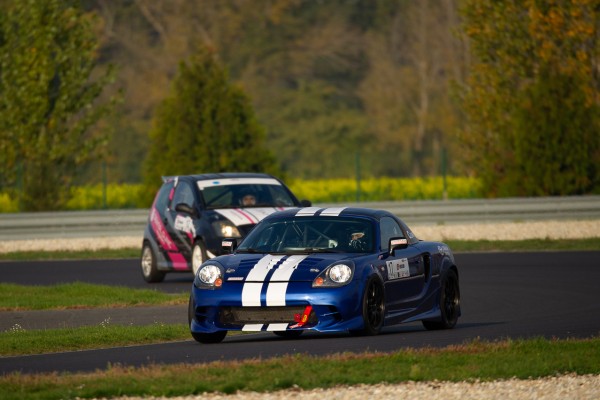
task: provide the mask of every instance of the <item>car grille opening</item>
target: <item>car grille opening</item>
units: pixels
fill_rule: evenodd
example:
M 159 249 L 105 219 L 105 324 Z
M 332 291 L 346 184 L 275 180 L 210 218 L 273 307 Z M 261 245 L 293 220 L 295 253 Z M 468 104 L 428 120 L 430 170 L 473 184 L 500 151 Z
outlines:
M 298 315 L 302 315 L 306 306 L 291 306 L 289 307 L 283 306 L 281 307 L 223 307 L 220 311 L 220 323 L 228 325 L 260 324 L 281 323 L 293 323 Z M 314 312 L 310 316 L 315 319 Z

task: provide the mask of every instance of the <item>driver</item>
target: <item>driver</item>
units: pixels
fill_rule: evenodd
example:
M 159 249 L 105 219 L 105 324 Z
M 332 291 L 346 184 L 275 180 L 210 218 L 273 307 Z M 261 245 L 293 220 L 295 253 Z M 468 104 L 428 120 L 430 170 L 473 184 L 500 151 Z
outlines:
M 363 232 L 353 232 L 350 234 L 350 238 L 349 247 L 356 250 L 362 251 L 367 250 L 368 245 L 367 244 L 365 239 L 365 233 Z
M 244 206 L 252 206 L 256 204 L 256 197 L 252 194 L 248 193 L 243 196 L 241 200 L 241 204 Z

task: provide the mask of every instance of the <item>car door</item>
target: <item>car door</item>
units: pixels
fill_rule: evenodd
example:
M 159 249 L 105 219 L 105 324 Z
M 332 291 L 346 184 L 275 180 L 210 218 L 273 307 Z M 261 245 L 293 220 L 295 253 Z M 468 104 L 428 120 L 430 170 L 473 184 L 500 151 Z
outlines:
M 191 254 L 192 246 L 196 236 L 196 230 L 194 220 L 197 216 L 196 211 L 196 200 L 192 189 L 189 183 L 185 181 L 179 181 L 175 187 L 175 191 L 167 211 L 167 224 L 165 224 L 168 234 L 176 245 L 179 252 L 189 261 Z M 182 207 L 178 210 L 178 205 L 185 205 L 185 210 Z M 194 210 L 194 212 L 189 211 Z
M 401 313 L 407 312 L 419 302 L 422 294 L 425 283 L 425 265 L 423 256 L 417 246 L 409 243 L 405 249 L 396 249 L 393 254 L 389 254 L 389 242 L 391 238 L 406 237 L 397 221 L 389 217 L 383 217 L 380 221 L 380 235 L 382 252 L 387 255 L 383 259 L 384 264 L 386 306 L 388 314 Z

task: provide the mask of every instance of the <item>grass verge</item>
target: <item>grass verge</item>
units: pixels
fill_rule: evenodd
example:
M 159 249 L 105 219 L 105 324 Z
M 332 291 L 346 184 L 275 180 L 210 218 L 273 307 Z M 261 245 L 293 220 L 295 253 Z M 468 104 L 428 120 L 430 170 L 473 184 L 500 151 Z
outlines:
M 49 286 L 21 285 L 4 283 L 0 283 L 0 311 L 19 310 L 31 310 L 77 308 L 108 307 L 123 307 L 153 305 L 166 305 L 187 304 L 189 294 L 179 294 L 175 295 L 149 289 L 133 289 L 126 287 L 90 284 L 79 282 L 72 283 Z
M 24 330 L 18 325 L 5 332 L 0 333 L 0 356 L 30 355 L 66 351 L 71 351 L 122 346 L 156 343 L 178 340 L 191 339 L 189 328 L 186 324 L 156 324 L 144 326 L 133 326 L 111 325 L 108 320 L 98 325 L 73 328 L 34 330 Z
M 111 367 L 106 370 L 92 373 L 57 373 L 30 375 L 14 373 L 0 377 L 0 399 L 54 399 L 103 398 L 119 396 L 179 396 L 216 392 L 229 394 L 239 391 L 268 392 L 298 387 L 302 389 L 327 388 L 342 385 L 373 384 L 384 382 L 393 384 L 409 381 L 442 381 L 489 380 L 516 378 L 525 379 L 570 373 L 583 374 L 600 374 L 600 337 L 584 340 L 555 340 L 539 339 L 492 342 L 473 341 L 467 344 L 439 349 L 404 350 L 387 354 L 340 354 L 322 357 L 317 357 L 300 354 L 264 360 L 257 359 L 239 362 L 216 362 L 205 364 L 154 365 L 138 368 Z

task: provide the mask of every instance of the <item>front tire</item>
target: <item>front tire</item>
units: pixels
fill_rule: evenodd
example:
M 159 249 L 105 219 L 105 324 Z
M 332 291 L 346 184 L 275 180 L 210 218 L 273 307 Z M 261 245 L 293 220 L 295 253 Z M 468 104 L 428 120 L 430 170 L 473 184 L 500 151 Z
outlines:
M 286 339 L 290 339 L 297 338 L 302 335 L 303 331 L 304 330 L 288 330 L 284 331 L 274 331 L 274 334 L 278 336 Z
M 353 331 L 349 333 L 357 335 L 367 335 L 371 336 L 376 335 L 380 332 L 383 326 L 385 309 L 384 302 L 384 290 L 383 285 L 377 277 L 371 277 L 367 282 L 362 300 L 362 313 L 364 324 L 363 330 Z
M 143 245 L 141 259 L 141 272 L 143 277 L 146 282 L 151 283 L 160 282 L 164 280 L 165 274 L 164 272 L 157 269 L 157 262 L 156 257 L 149 243 L 145 242 Z
M 204 244 L 199 240 L 194 243 L 192 250 L 191 265 L 192 263 L 192 271 L 195 275 L 203 262 L 207 260 L 206 250 Z
M 458 276 L 454 270 L 449 270 L 443 279 L 440 290 L 440 301 L 439 305 L 441 313 L 441 320 L 435 321 L 421 321 L 424 327 L 429 330 L 451 329 L 456 325 L 460 312 L 460 294 Z
M 190 331 L 191 335 L 194 339 L 196 341 L 200 343 L 207 344 L 219 343 L 227 336 L 227 331 L 219 331 L 212 333 L 199 333 Z M 191 330 L 191 323 L 194 317 L 194 309 L 192 296 L 190 296 L 188 307 L 188 324 Z

